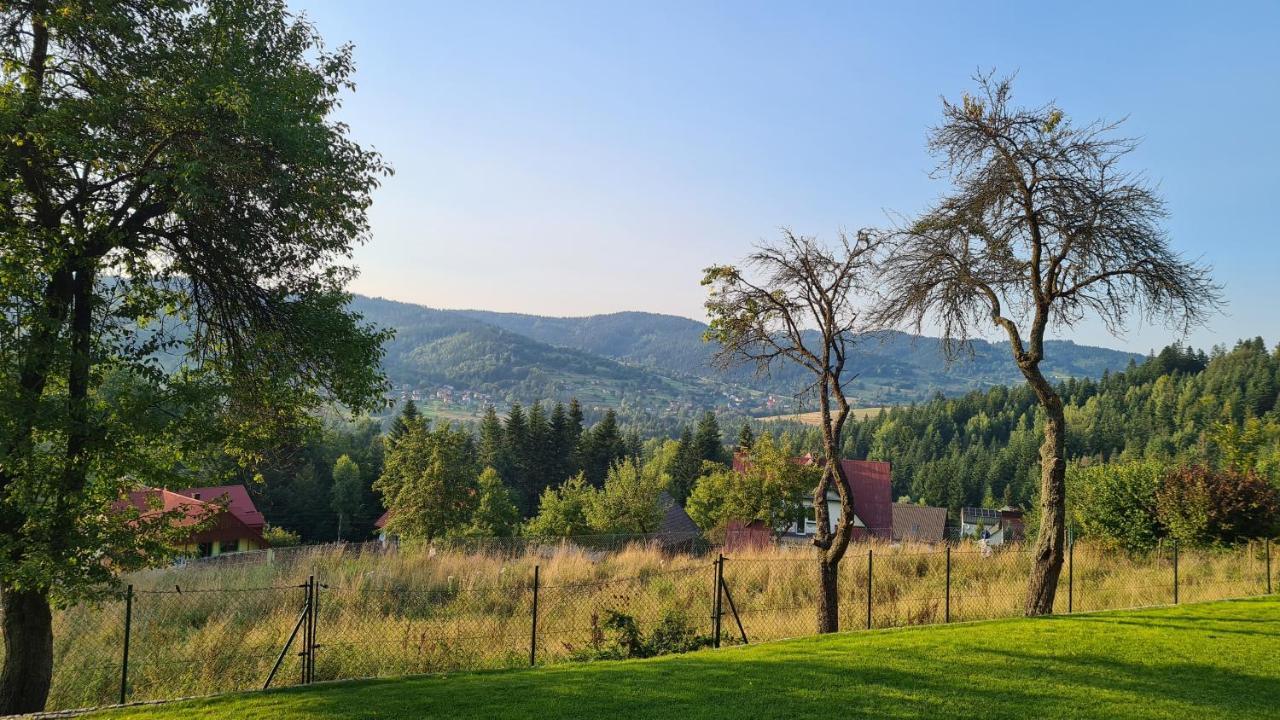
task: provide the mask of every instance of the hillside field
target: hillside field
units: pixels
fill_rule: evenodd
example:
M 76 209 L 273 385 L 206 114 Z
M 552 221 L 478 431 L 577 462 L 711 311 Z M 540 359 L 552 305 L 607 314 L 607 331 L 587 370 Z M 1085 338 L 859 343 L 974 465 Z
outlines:
M 299 682 L 299 643 L 281 655 L 307 596 L 302 586 L 312 576 L 320 583 L 315 677 L 320 681 L 520 668 L 530 665 L 534 567 L 539 571 L 536 660 L 539 666 L 599 659 L 618 637 L 606 622 L 613 611 L 630 616 L 643 634 L 680 627 L 705 639 L 712 633 L 714 557 L 665 552 L 633 543 L 610 551 L 516 541 L 512 546 L 407 546 L 389 553 L 364 545 L 280 551 L 269 564 L 254 556 L 161 570 L 134 574 L 127 699 L 134 701 L 175 699 L 261 688 L 277 658 L 283 658 L 273 688 Z M 1008 618 L 1020 615 L 1031 558 L 1030 548 L 1013 547 L 986 554 L 967 542 L 950 549 L 911 544 L 863 543 L 853 547 L 839 569 L 840 627 L 857 630 Z M 737 613 L 724 619 L 724 644 L 739 644 L 744 633 L 751 644 L 813 634 L 817 597 L 813 548 L 791 546 L 729 551 L 722 572 Z M 55 617 L 55 674 L 49 709 L 96 707 L 119 701 L 123 602 L 111 599 L 60 610 Z M 1158 606 L 1174 601 L 1172 556 L 1164 551 L 1135 555 L 1082 544 L 1072 552 L 1072 568 L 1058 595 L 1057 613 Z M 1266 561 L 1267 546 L 1259 543 L 1230 549 L 1184 550 L 1178 555 L 1179 599 L 1184 603 L 1263 595 L 1273 586 L 1280 563 Z
M 819 426 L 821 417 L 820 411 L 807 412 L 757 417 L 756 419 L 765 422 L 798 422 L 805 425 L 814 426 Z M 850 412 L 851 419 L 861 420 L 878 415 L 882 411 L 887 411 L 890 407 L 882 407 L 853 408 Z
M 1110 718 L 1150 720 L 1180 718 L 1274 718 L 1280 705 L 1280 601 L 1274 597 L 1150 609 L 832 635 L 642 660 L 602 662 L 525 670 L 454 674 L 401 680 L 330 683 L 306 688 L 109 711 L 91 715 L 100 720 L 212 720 L 216 718 L 364 718 L 388 720 L 429 717 L 490 718 L 666 718 L 724 720 L 833 716 L 886 718 Z

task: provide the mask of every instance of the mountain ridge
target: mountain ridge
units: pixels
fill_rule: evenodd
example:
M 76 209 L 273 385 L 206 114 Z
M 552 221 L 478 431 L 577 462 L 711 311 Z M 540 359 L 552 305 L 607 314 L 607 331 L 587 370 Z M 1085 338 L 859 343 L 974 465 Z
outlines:
M 780 365 L 770 376 L 758 377 L 749 366 L 720 371 L 711 361 L 714 346 L 701 340 L 706 324 L 689 318 L 640 310 L 574 317 L 555 317 L 481 310 L 447 310 L 356 294 L 351 307 L 372 323 L 397 330 L 388 346 L 384 369 L 401 394 L 434 390 L 439 399 L 458 404 L 457 395 L 468 395 L 463 405 L 491 402 L 496 405 L 577 397 L 594 407 L 614 407 L 647 417 L 671 412 L 679 416 L 705 408 L 728 408 L 752 416 L 777 412 L 778 399 L 791 397 L 805 382 L 803 370 Z M 850 382 L 851 395 L 863 406 L 900 404 L 995 385 L 1023 382 L 1003 343 L 976 340 L 968 357 L 948 364 L 939 339 L 890 330 L 860 341 L 850 362 L 859 375 Z M 1078 344 L 1070 340 L 1047 340 L 1046 372 L 1055 378 L 1100 376 L 1104 371 L 1122 369 L 1143 355 Z

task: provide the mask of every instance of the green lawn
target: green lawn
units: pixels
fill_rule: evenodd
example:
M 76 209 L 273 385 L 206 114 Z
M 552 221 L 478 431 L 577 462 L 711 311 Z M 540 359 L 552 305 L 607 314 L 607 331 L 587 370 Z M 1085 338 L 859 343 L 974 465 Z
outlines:
M 781 718 L 1072 718 L 1280 718 L 1280 597 L 1166 608 L 842 634 L 645 660 L 556 666 L 543 669 L 471 673 L 400 680 L 350 682 L 113 711 L 93 715 L 102 719 L 223 718 L 560 718 L 703 718 L 714 720 Z

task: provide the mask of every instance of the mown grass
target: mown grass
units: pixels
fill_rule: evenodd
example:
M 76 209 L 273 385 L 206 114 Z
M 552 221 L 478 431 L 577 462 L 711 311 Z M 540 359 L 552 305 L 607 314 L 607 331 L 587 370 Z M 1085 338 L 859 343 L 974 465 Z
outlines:
M 1015 619 L 808 638 L 644 660 L 565 665 L 528 670 L 481 672 L 393 681 L 348 682 L 147 707 L 127 708 L 92 715 L 101 720 L 140 720 L 238 718 L 365 718 L 385 720 L 428 717 L 471 718 L 678 718 L 718 720 L 812 717 L 937 718 L 1274 718 L 1280 709 L 1280 600 L 1269 598 L 1033 619 Z
M 610 641 L 602 625 L 610 610 L 632 615 L 645 631 L 673 614 L 698 633 L 711 633 L 713 570 L 710 557 L 668 553 L 633 545 L 614 552 L 591 552 L 569 545 L 523 548 L 519 554 L 417 547 L 390 554 L 361 553 L 339 548 L 303 552 L 268 565 L 204 566 L 155 571 L 132 577 L 135 586 L 128 681 L 130 700 L 149 700 L 230 692 L 261 687 L 299 615 L 305 592 L 296 585 L 314 575 L 321 583 L 316 679 L 325 680 L 521 667 L 529 664 L 533 566 L 540 567 L 537 663 L 550 664 L 591 654 Z M 950 600 L 947 604 L 947 552 L 924 545 L 855 545 L 842 565 L 840 588 L 842 629 L 867 627 L 867 551 L 874 552 L 870 602 L 872 628 L 944 623 L 986 619 L 1019 616 L 1031 557 L 1025 549 L 1011 548 L 986 555 L 969 545 L 951 550 Z M 816 567 L 810 548 L 769 548 L 733 554 L 726 560 L 724 576 L 746 636 L 751 643 L 813 634 L 817 596 Z M 48 708 L 88 707 L 116 702 L 119 693 L 123 606 L 113 602 L 67 609 L 56 616 L 55 684 Z M 1160 605 L 1173 601 L 1170 553 L 1135 555 L 1081 545 L 1075 549 L 1072 588 L 1059 591 L 1058 611 L 1078 611 Z M 1183 552 L 1180 558 L 1180 598 L 1185 602 L 1257 595 L 1266 591 L 1265 557 L 1260 544 L 1228 550 Z M 296 644 L 287 655 L 272 685 L 292 685 L 301 673 Z M 742 641 L 735 620 L 727 616 L 722 627 L 726 644 Z

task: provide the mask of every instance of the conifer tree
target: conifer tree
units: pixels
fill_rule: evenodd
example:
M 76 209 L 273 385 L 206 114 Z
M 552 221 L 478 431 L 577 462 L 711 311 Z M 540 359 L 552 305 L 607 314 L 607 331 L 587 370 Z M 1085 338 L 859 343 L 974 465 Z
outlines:
M 390 429 L 387 434 L 389 439 L 393 442 L 402 437 L 413 424 L 423 421 L 415 403 L 412 398 L 408 398 L 402 408 L 401 411 L 393 421 Z
M 694 438 L 700 460 L 721 464 L 726 464 L 722 434 L 717 420 L 713 412 L 707 410 L 700 420 Z

